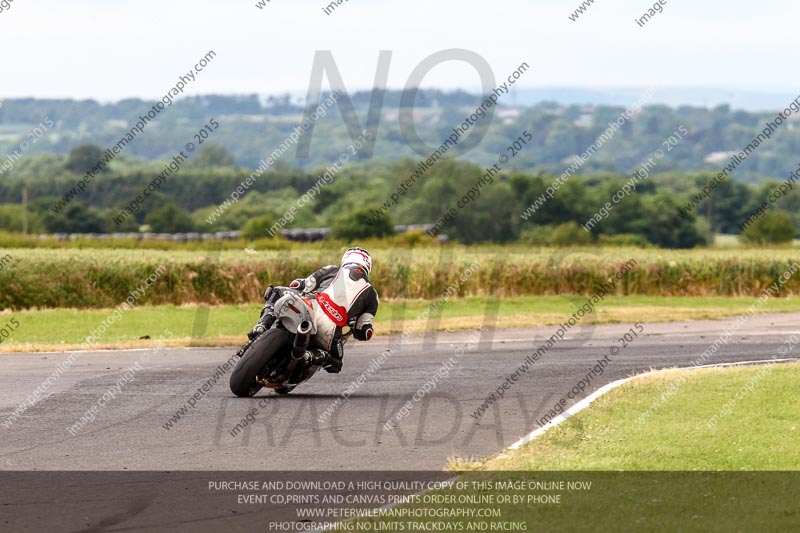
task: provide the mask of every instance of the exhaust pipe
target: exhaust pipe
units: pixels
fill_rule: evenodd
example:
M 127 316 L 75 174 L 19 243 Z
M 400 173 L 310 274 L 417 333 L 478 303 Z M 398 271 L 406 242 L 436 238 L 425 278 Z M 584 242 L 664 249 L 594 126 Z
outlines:
M 302 359 L 304 357 L 310 342 L 310 334 L 312 327 L 311 323 L 308 321 L 302 321 L 298 327 L 296 337 L 295 337 L 292 349 L 292 358 L 296 360 Z

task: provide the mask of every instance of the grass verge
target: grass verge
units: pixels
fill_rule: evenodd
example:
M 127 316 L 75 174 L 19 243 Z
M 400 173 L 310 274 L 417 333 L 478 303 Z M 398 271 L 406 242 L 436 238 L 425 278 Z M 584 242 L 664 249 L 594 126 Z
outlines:
M 524 447 L 476 462 L 457 461 L 454 465 L 458 470 L 563 471 L 675 470 L 774 471 L 800 470 L 800 398 L 796 393 L 800 375 L 800 364 L 773 364 L 758 366 L 663 371 L 637 379 L 602 396 L 591 406 Z
M 591 406 L 524 447 L 480 461 L 455 461 L 451 466 L 459 475 L 450 487 L 410 498 L 410 503 L 396 509 L 381 511 L 355 524 L 342 525 L 337 531 L 411 531 L 415 530 L 458 531 L 795 531 L 800 519 L 797 497 L 800 490 L 800 398 L 796 395 L 800 364 L 774 364 L 761 366 L 662 371 L 633 381 L 601 397 Z
M 376 322 L 379 334 L 398 333 L 405 330 L 415 332 L 461 330 L 493 325 L 505 328 L 556 325 L 572 314 L 586 299 L 580 296 L 529 296 L 495 299 L 476 297 L 450 300 L 428 321 L 417 320 L 434 302 L 423 300 L 383 301 Z M 99 337 L 95 349 L 142 348 L 152 346 L 152 341 L 140 339 L 145 336 L 164 341 L 165 346 L 234 346 L 242 343 L 246 333 L 258 317 L 260 306 L 253 304 L 214 306 L 141 306 L 128 311 Z M 15 319 L 19 324 L 0 345 L 0 352 L 80 350 L 82 341 L 112 315 L 113 310 L 96 310 L 55 309 L 0 313 L 0 325 Z M 592 317 L 596 324 L 631 322 L 658 322 L 705 319 L 713 319 L 741 314 L 753 303 L 753 298 L 628 296 L 624 297 L 608 297 Z M 770 299 L 760 312 L 800 312 L 800 298 Z

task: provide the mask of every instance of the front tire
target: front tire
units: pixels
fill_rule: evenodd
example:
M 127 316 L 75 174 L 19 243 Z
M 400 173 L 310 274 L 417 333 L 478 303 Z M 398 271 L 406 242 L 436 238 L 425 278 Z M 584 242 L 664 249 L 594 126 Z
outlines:
M 285 330 L 276 328 L 267 331 L 259 336 L 250 346 L 237 363 L 230 377 L 230 389 L 237 397 L 252 397 L 264 387 L 256 380 L 274 358 L 290 344 L 290 334 Z

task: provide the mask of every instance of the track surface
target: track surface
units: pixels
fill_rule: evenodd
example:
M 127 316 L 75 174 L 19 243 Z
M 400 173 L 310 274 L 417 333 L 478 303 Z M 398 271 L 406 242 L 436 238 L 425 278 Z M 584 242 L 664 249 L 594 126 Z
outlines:
M 480 457 L 496 452 L 537 427 L 536 421 L 575 385 L 631 326 L 578 327 L 539 361 L 477 421 L 470 416 L 484 400 L 556 327 L 486 332 L 480 343 L 465 353 L 432 392 L 420 400 L 394 430 L 383 426 L 454 354 L 455 348 L 478 340 L 477 332 L 448 333 L 414 338 L 397 351 L 325 422 L 317 418 L 395 338 L 377 339 L 371 343 L 353 343 L 346 349 L 345 368 L 340 375 L 319 374 L 289 396 L 264 399 L 237 399 L 229 392 L 226 373 L 169 431 L 164 425 L 234 351 L 223 349 L 182 349 L 84 353 L 47 391 L 47 395 L 7 428 L 0 426 L 0 470 L 440 470 L 450 457 Z M 581 397 L 611 381 L 654 368 L 685 366 L 700 355 L 733 320 L 645 325 L 644 334 L 616 356 L 604 374 Z M 708 363 L 756 360 L 774 357 L 787 336 L 800 332 L 799 315 L 766 315 L 750 319 Z M 1 423 L 69 354 L 0 354 L 0 419 Z M 130 383 L 73 437 L 68 430 L 110 387 L 119 382 L 124 370 L 138 362 L 141 368 Z M 252 423 L 234 438 L 229 432 L 255 407 L 258 411 Z M 275 395 L 262 391 L 261 398 Z

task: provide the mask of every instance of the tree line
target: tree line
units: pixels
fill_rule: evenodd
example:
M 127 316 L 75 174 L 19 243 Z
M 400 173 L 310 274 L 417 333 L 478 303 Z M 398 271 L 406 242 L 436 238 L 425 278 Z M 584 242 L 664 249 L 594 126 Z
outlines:
M 445 220 L 439 233 L 462 243 L 522 241 L 539 244 L 561 244 L 601 242 L 683 248 L 704 244 L 711 233 L 740 234 L 745 226 L 744 238 L 753 242 L 779 242 L 792 239 L 800 225 L 800 196 L 790 192 L 765 210 L 760 208 L 779 182 L 766 180 L 756 185 L 733 180 L 719 184 L 709 199 L 688 217 L 680 217 L 677 210 L 708 183 L 711 173 L 665 172 L 649 176 L 587 232 L 582 226 L 629 181 L 629 176 L 614 172 L 596 172 L 564 179 L 552 197 L 546 194 L 557 176 L 550 173 L 505 169 L 451 220 Z M 75 182 L 100 148 L 89 145 L 78 147 L 65 157 L 51 154 L 21 159 L 18 169 L 37 169 L 26 177 L 0 177 L 0 230 L 31 233 L 202 232 L 242 230 L 248 238 L 266 238 L 268 229 L 318 183 L 325 167 L 307 170 L 280 164 L 260 176 L 242 199 L 232 204 L 211 224 L 206 220 L 252 172 L 236 165 L 227 150 L 218 146 L 205 147 L 119 225 L 112 220 L 144 190 L 164 164 L 157 162 L 137 162 L 122 158 L 109 166 L 80 197 L 58 214 L 49 209 Z M 390 195 L 416 170 L 419 161 L 409 158 L 394 162 L 375 160 L 345 165 L 330 184 L 324 184 L 309 203 L 305 201 L 286 228 L 333 228 L 334 236 L 347 239 L 392 235 L 394 225 L 435 224 L 454 208 L 486 170 L 473 163 L 450 160 L 438 161 L 402 200 L 393 205 Z

